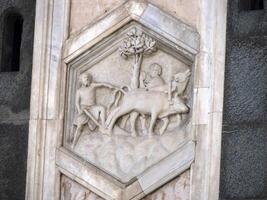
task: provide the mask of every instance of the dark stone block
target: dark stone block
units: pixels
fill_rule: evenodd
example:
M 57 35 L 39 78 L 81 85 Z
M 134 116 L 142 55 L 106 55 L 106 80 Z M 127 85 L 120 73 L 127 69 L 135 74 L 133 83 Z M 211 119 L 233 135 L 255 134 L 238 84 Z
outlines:
M 253 121 L 258 122 L 262 122 L 267 120 L 267 69 L 266 65 L 267 61 L 267 40 L 259 37 L 256 38 L 232 39 L 228 41 L 228 48 L 226 64 L 225 79 L 224 111 L 224 123 L 237 123 Z
M 222 153 L 221 176 L 221 181 L 220 188 L 221 198 L 232 199 L 267 198 L 267 136 L 267 126 L 262 125 L 258 125 L 250 126 L 227 126 L 223 128 Z
M 20 68 L 19 72 L 4 72 L 0 73 L 0 122 L 6 120 L 11 122 L 8 124 L 0 123 L 0 200 L 20 200 L 25 199 L 26 170 L 27 162 L 27 151 L 28 129 L 28 125 L 27 121 L 28 117 L 28 112 L 21 112 L 29 110 L 31 77 L 34 27 L 35 5 L 35 0 L 0 0 L 0 22 L 3 20 L 3 12 L 10 8 L 14 7 L 19 12 L 23 18 L 23 25 L 20 58 Z M 0 60 L 2 53 L 2 34 L 3 28 L 1 22 L 0 24 Z M 20 113 L 19 120 L 16 113 Z
M 225 73 L 224 117 L 223 122 L 226 125 L 223 129 L 221 175 L 220 195 L 222 200 L 267 200 L 267 126 L 264 125 L 267 119 L 267 70 L 266 66 L 267 60 L 267 19 L 266 10 L 244 11 L 239 11 L 239 0 L 228 1 L 227 22 L 226 68 Z
M 15 113 L 17 113 L 21 111 L 29 108 L 30 97 L 30 93 L 32 61 L 33 44 L 34 24 L 35 4 L 35 0 L 16 0 L 12 1 L 8 0 L 0 0 L 0 21 L 3 16 L 2 13 L 7 9 L 11 7 L 15 7 L 20 13 L 23 17 L 24 20 L 23 25 L 22 39 L 21 43 L 20 66 L 20 72 L 4 72 L 0 73 L 0 105 L 8 107 Z M 0 58 L 1 60 L 1 55 L 2 43 L 1 45 L 2 37 L 2 29 L 0 26 Z
M 21 200 L 25 199 L 26 176 L 27 162 L 27 152 L 28 130 L 28 124 L 17 125 L 11 124 L 0 124 L 0 185 L 0 200 Z
M 227 28 L 228 38 L 239 37 L 237 38 L 244 37 L 257 36 L 261 35 L 262 36 L 266 35 L 267 31 L 267 27 L 266 20 L 267 19 L 266 10 L 257 10 L 243 11 L 239 9 L 239 1 L 241 0 L 230 0 L 232 1 L 228 1 L 227 20 Z
M 267 198 L 253 199 L 221 199 L 221 198 L 218 200 L 267 200 Z

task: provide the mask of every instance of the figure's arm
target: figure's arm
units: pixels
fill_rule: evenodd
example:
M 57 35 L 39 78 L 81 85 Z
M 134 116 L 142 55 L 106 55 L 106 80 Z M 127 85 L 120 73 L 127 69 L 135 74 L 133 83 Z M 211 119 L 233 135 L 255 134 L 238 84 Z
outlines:
M 94 82 L 93 87 L 97 87 L 95 88 L 100 87 L 106 87 L 111 89 L 118 88 L 108 83 L 95 83 Z
M 141 71 L 140 76 L 140 88 L 145 88 L 147 85 L 147 81 L 146 78 L 147 80 L 147 75 L 145 71 Z
M 82 110 L 81 111 L 80 100 L 80 96 L 79 91 L 77 91 L 76 96 L 75 102 L 76 108 L 79 114 L 81 114 Z
M 173 81 L 171 81 L 171 91 L 172 93 L 176 91 L 177 89 L 177 82 Z

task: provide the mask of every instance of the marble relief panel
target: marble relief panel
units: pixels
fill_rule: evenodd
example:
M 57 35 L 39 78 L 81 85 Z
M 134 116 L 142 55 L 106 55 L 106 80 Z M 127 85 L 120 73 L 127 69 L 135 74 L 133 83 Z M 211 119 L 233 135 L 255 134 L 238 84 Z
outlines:
M 114 44 L 110 44 L 103 50 L 101 56 L 91 57 L 83 61 L 88 64 L 79 65 L 77 70 L 70 74 L 69 106 L 67 130 L 67 140 L 73 151 L 94 165 L 118 179 L 122 182 L 126 183 L 178 149 L 189 140 L 190 124 L 191 119 L 190 106 L 192 102 L 190 81 L 191 77 L 190 65 L 179 57 L 180 55 L 174 53 L 151 35 L 143 30 L 141 26 L 136 26 L 124 32 Z

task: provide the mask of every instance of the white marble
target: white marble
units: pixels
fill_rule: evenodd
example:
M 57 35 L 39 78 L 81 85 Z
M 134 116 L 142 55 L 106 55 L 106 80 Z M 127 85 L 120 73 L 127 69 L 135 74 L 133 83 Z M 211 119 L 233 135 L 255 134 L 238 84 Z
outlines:
M 172 179 L 179 174 L 185 170 L 189 168 L 194 159 L 194 155 L 195 153 L 194 148 L 195 144 L 193 142 L 189 142 L 182 148 L 173 153 L 172 156 L 166 157 L 163 161 L 147 170 L 145 173 L 138 177 L 138 182 L 139 182 L 142 189 L 145 194 L 148 194 L 153 191 L 160 186 Z
M 170 2 L 154 2 L 156 6 L 144 0 L 131 0 L 126 2 L 117 0 L 106 5 L 104 0 L 95 5 L 101 6 L 101 12 L 107 8 L 111 11 L 101 16 L 91 15 L 86 26 L 79 32 L 69 34 L 73 1 L 37 0 L 32 88 L 26 200 L 59 199 L 64 189 L 60 177 L 64 176 L 73 183 L 76 191 L 93 191 L 92 199 L 112 199 L 116 200 L 141 199 L 159 188 L 168 188 L 168 182 L 190 167 L 190 186 L 185 190 L 178 185 L 175 194 L 168 192 L 160 192 L 152 198 L 171 199 L 178 193 L 178 198 L 195 200 L 218 200 L 220 164 L 220 150 L 222 117 L 224 68 L 225 50 L 226 1 L 198 0 L 192 2 L 192 8 L 195 12 L 193 17 L 183 13 L 171 13 Z M 85 119 L 95 117 L 92 123 L 79 134 L 73 133 L 73 125 L 81 102 L 75 103 L 76 94 L 79 87 L 79 75 L 89 73 L 93 78 L 90 83 L 85 83 L 84 90 L 91 90 L 86 98 L 91 100 L 89 107 L 85 112 Z M 141 97 L 154 93 L 161 96 L 154 100 L 166 102 L 159 107 L 161 111 L 156 113 L 126 102 L 124 108 L 122 102 L 116 95 L 125 95 L 132 90 L 138 90 L 142 93 Z M 145 35 L 141 52 L 128 46 L 122 51 L 118 51 L 126 36 L 133 27 L 142 31 Z M 108 108 L 108 103 L 112 102 L 112 93 L 106 88 L 93 91 L 91 83 L 95 86 L 109 84 L 119 92 L 115 95 L 113 109 L 107 110 L 103 124 L 100 118 L 104 112 L 101 106 Z M 131 120 L 123 120 L 126 113 L 115 113 L 131 106 L 133 112 L 129 114 Z M 177 116 L 169 113 L 162 115 L 163 111 L 169 111 L 173 104 Z M 145 99 L 145 103 L 151 101 L 146 108 L 151 106 L 153 98 L 151 96 Z M 136 113 L 140 115 L 135 126 L 133 126 Z M 128 60 L 121 57 L 119 53 L 127 54 Z M 77 144 L 72 142 L 77 134 Z M 82 184 L 82 189 L 72 181 Z M 196 27 L 186 24 L 187 19 L 191 23 Z M 180 99 L 180 105 L 172 99 Z M 188 175 L 184 181 L 188 186 Z M 111 8 L 112 3 L 118 7 Z M 144 124 L 140 118 L 146 119 Z M 155 83 L 161 83 L 159 88 Z M 79 11 L 72 14 L 79 15 Z M 76 21 L 80 17 L 75 15 Z M 92 98 L 94 92 L 96 99 Z M 136 33 L 135 38 L 140 37 Z M 139 102 L 141 98 L 134 101 Z M 182 20 L 176 16 L 181 16 Z
M 172 153 L 184 144 L 188 140 L 185 133 L 181 131 L 180 133 L 174 134 L 166 134 L 161 137 L 157 136 L 151 138 L 147 137 L 138 137 L 134 138 L 126 136 L 117 136 L 111 137 L 104 135 L 100 136 L 96 133 L 90 136 L 85 134 L 82 138 L 81 136 L 81 141 L 75 148 L 75 152 L 80 156 L 86 159 L 91 163 L 95 165 L 114 176 L 123 182 L 126 183 L 147 169 L 160 161 L 164 158 Z
M 188 170 L 184 172 L 176 178 L 157 190 L 146 196 L 143 200 L 155 200 L 153 199 L 161 200 L 189 200 L 190 198 L 190 170 Z

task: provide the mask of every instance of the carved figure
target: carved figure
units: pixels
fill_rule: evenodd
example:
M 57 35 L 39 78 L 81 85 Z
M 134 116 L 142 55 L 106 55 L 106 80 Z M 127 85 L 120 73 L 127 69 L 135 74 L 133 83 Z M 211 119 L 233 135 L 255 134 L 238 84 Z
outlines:
M 171 99 L 183 94 L 187 86 L 191 73 L 189 69 L 182 73 L 178 73 L 173 76 L 173 78 L 170 83 L 170 91 L 172 92 L 168 92 L 171 94 L 169 94 Z
M 89 129 L 94 130 L 97 126 L 104 131 L 103 127 L 105 123 L 106 111 L 105 107 L 101 105 L 96 105 L 96 89 L 100 87 L 107 87 L 112 89 L 115 87 L 111 85 L 106 83 L 92 83 L 92 76 L 89 74 L 85 73 L 81 75 L 80 74 L 80 79 L 81 87 L 77 90 L 76 97 L 76 108 L 78 113 L 77 114 L 75 118 L 74 123 L 77 127 L 76 131 L 74 134 L 72 145 L 74 147 L 76 144 L 78 140 L 85 125 L 88 125 Z M 99 120 L 100 118 L 100 122 L 99 124 Z
M 166 87 L 163 86 L 165 86 L 165 82 L 161 76 L 162 72 L 162 67 L 157 63 L 152 63 L 149 68 L 149 70 L 150 70 L 148 74 L 145 72 L 143 70 L 140 76 L 140 85 L 142 88 L 146 88 L 146 90 L 153 91 L 162 91 L 166 90 L 166 94 L 167 92 Z M 136 115 L 134 115 L 131 113 L 132 114 L 131 118 L 129 119 L 131 120 L 132 136 L 136 136 L 135 123 L 136 125 L 136 118 L 133 118 L 132 116 L 136 117 Z M 146 129 L 145 125 L 146 123 L 146 119 L 144 115 L 139 115 L 140 113 L 137 115 L 140 116 L 141 123 L 143 131 L 147 130 Z M 129 118 L 128 115 L 126 116 L 122 122 L 123 126 L 124 127 L 128 118 Z
M 165 82 L 161 76 L 162 72 L 162 68 L 158 63 L 155 63 L 151 64 L 149 68 L 150 68 L 149 77 L 145 78 L 149 80 L 144 80 L 144 84 L 147 89 L 149 90 L 153 90 L 153 88 L 155 88 L 159 86 L 165 85 Z
M 128 33 L 121 46 L 119 49 L 120 53 L 121 56 L 126 59 L 131 56 L 133 56 L 134 60 L 131 83 L 130 90 L 135 89 L 140 87 L 139 82 L 141 65 L 142 65 L 143 56 L 151 54 L 157 50 L 156 44 L 155 40 L 144 33 L 135 28 L 130 32 Z M 136 123 L 136 120 L 139 115 L 138 113 L 134 112 L 133 111 L 130 115 L 130 119 L 132 136 L 136 136 L 137 135 L 135 127 Z M 127 116 L 126 121 L 128 118 Z
M 143 58 L 143 56 L 151 54 L 157 50 L 156 41 L 141 31 L 133 29 L 124 40 L 122 45 L 119 50 L 122 57 L 126 59 L 132 55 L 134 59 L 131 82 L 129 86 L 124 86 L 119 89 L 107 83 L 94 83 L 90 74 L 84 72 L 80 77 L 81 87 L 77 90 L 75 103 L 77 110 L 77 114 L 75 117 L 74 123 L 77 127 L 72 140 L 72 146 L 74 147 L 79 139 L 84 127 L 88 126 L 89 130 L 94 131 L 97 127 L 103 133 L 111 134 L 115 124 L 120 117 L 124 117 L 120 122 L 125 126 L 128 119 L 130 118 L 131 132 L 131 136 L 137 136 L 136 127 L 136 120 L 140 115 L 141 124 L 143 131 L 147 131 L 146 124 L 147 117 L 151 117 L 151 121 L 148 130 L 148 135 L 152 136 L 154 131 L 155 124 L 157 119 L 163 120 L 163 125 L 159 131 L 161 135 L 164 133 L 169 123 L 169 115 L 176 115 L 181 118 L 181 114 L 186 113 L 190 110 L 185 103 L 182 95 L 186 89 L 190 74 L 190 70 L 175 74 L 167 84 L 162 77 L 162 66 L 157 63 L 152 63 L 149 67 L 149 72 L 140 72 Z M 100 87 L 107 87 L 114 90 L 112 102 L 106 107 L 96 104 L 96 89 Z M 106 120 L 106 114 L 112 107 L 113 109 Z M 122 88 L 128 88 L 127 92 Z
M 106 122 L 106 125 L 109 129 L 110 134 L 116 122 L 120 117 L 133 111 L 145 115 L 151 115 L 151 120 L 149 128 L 149 136 L 153 135 L 154 126 L 157 119 L 161 119 L 165 118 L 163 128 L 159 133 L 163 134 L 168 124 L 168 116 L 175 114 L 179 114 L 188 113 L 189 109 L 184 102 L 180 97 L 176 97 L 173 101 L 173 105 L 170 105 L 168 99 L 168 95 L 162 92 L 154 91 L 147 91 L 144 89 L 137 89 L 129 92 L 125 94 L 123 98 L 122 103 L 118 108 L 114 109 L 109 116 Z

